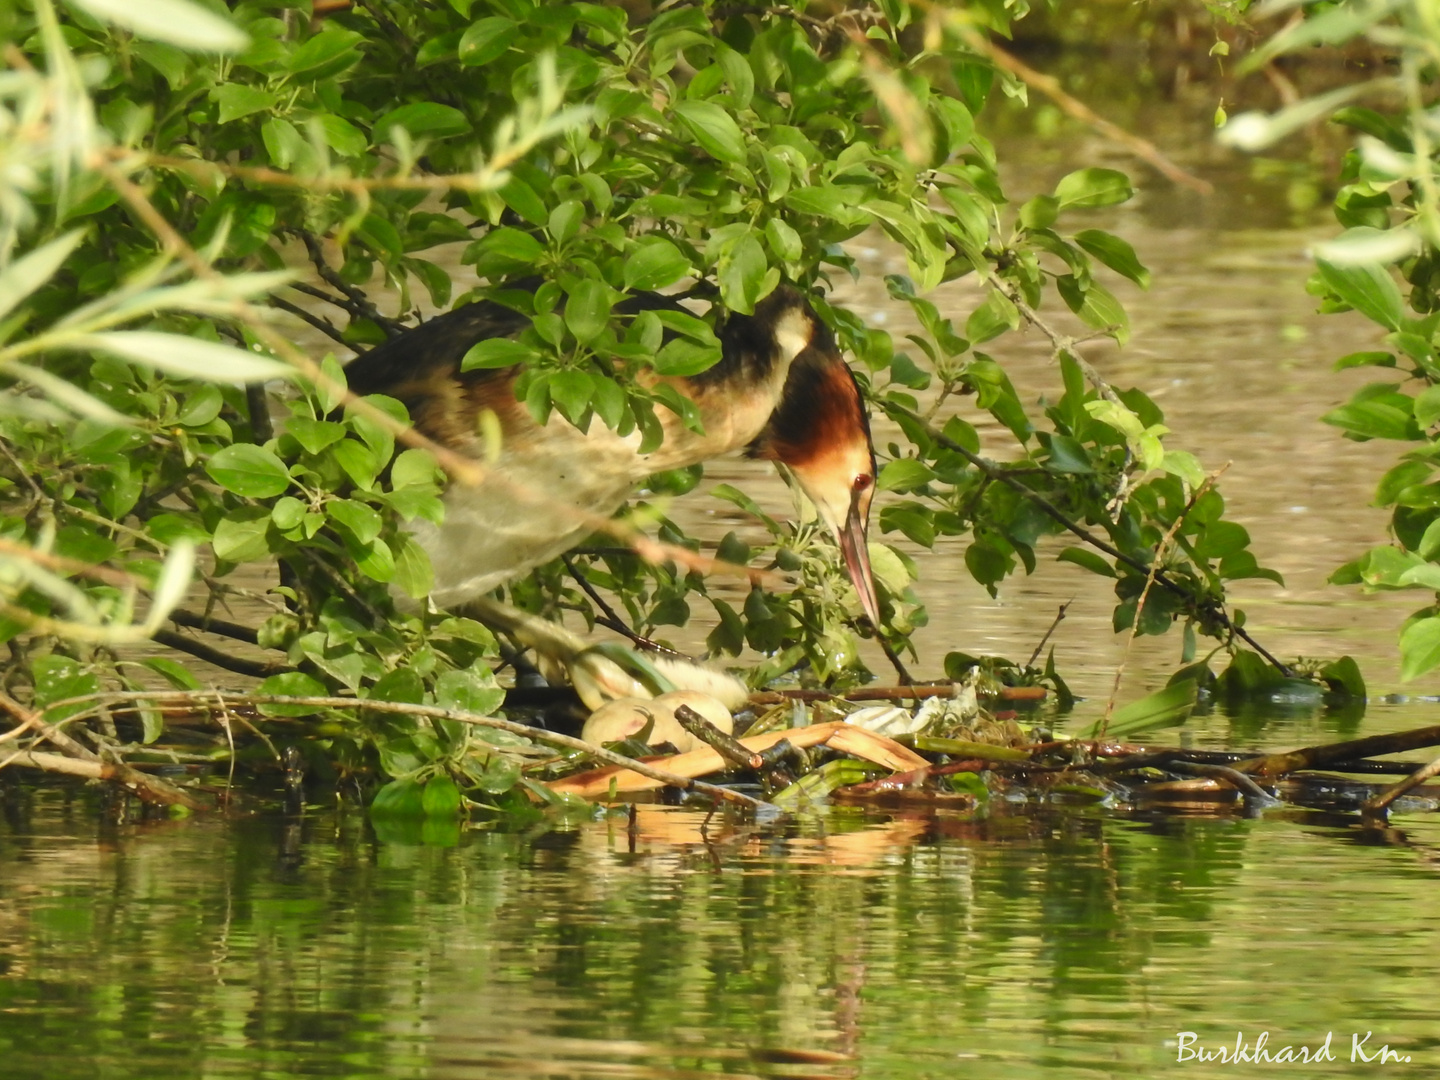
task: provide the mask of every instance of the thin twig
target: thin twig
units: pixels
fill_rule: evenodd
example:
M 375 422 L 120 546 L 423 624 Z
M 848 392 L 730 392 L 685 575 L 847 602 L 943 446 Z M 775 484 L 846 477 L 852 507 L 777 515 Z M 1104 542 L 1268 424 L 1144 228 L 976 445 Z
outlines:
M 875 632 L 875 637 L 887 659 L 894 668 L 902 684 L 909 685 L 916 681 L 904 664 L 902 660 L 880 628 L 876 627 Z
M 986 35 L 962 22 L 962 32 L 968 44 L 991 59 L 994 63 L 1051 99 L 1063 112 L 1093 128 L 1107 138 L 1121 145 L 1172 181 L 1206 196 L 1214 193 L 1213 185 L 1170 161 L 1152 142 L 1134 134 L 1103 118 L 1088 106 L 1065 91 L 1054 77 L 1036 71 L 999 46 Z
M 1405 752 L 1417 748 L 1440 745 L 1440 725 L 1303 748 L 1289 752 L 1251 758 L 1237 764 L 1237 768 L 1253 775 L 1276 776 L 1304 769 L 1325 768 L 1344 762 L 1381 755 Z
M 1054 619 L 1032 653 L 1026 666 L 1033 668 L 1042 650 L 1066 615 L 1067 610 L 1073 600 L 1060 604 Z
M 347 298 L 348 304 L 340 305 L 354 316 L 358 315 L 375 323 L 391 338 L 397 337 L 407 329 L 405 325 L 382 314 L 363 290 L 346 282 L 328 263 L 318 238 L 306 229 L 293 228 L 287 231 L 301 240 L 316 271 L 323 280 Z
M 963 691 L 959 683 L 894 686 L 868 686 L 842 692 L 808 689 L 758 691 L 750 694 L 748 699 L 751 705 L 775 705 L 789 701 L 818 702 L 834 701 L 922 700 L 936 697 L 949 698 L 960 696 Z M 1000 686 L 994 693 L 998 699 L 1008 701 L 1043 701 L 1047 693 L 1043 686 Z
M 654 643 L 643 637 L 629 627 L 597 591 L 575 564 L 571 554 L 562 555 L 562 560 L 571 576 L 603 614 L 594 621 L 620 634 L 642 648 L 654 648 Z
M 235 745 L 229 709 L 220 693 L 216 690 L 215 695 L 219 707 L 220 721 L 225 733 L 229 749 L 229 769 L 226 782 L 225 795 L 228 801 L 233 785 L 233 781 L 236 762 Z
M 280 297 L 272 295 L 267 300 L 269 305 L 293 315 L 328 337 L 347 348 L 351 348 L 351 343 L 346 340 L 343 331 L 327 320 L 315 315 L 307 310 Z

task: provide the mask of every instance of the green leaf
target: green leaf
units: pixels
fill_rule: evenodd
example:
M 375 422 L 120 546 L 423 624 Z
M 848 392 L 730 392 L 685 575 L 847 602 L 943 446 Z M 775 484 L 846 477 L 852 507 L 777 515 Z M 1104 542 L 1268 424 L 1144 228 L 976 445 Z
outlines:
M 777 217 L 772 217 L 766 222 L 765 233 L 771 252 L 780 259 L 787 262 L 792 262 L 800 260 L 804 252 L 803 240 L 797 231 L 786 222 Z
M 623 279 L 626 290 L 654 291 L 672 285 L 693 271 L 690 262 L 671 241 L 661 238 L 646 241 L 626 260 L 623 271 Z
M 379 819 L 423 817 L 425 813 L 423 789 L 421 785 L 412 779 L 391 780 L 377 792 L 369 810 L 371 816 Z
M 1405 627 L 1400 639 L 1402 681 L 1410 681 L 1430 671 L 1440 663 L 1440 617 L 1433 616 L 1415 620 Z
M 1367 351 L 1367 353 L 1347 353 L 1334 363 L 1336 372 L 1342 372 L 1349 367 L 1395 367 L 1395 353 L 1377 353 L 1377 351 Z
M 1070 308 L 1088 325 L 1094 328 L 1109 331 L 1122 346 L 1129 337 L 1129 320 L 1124 308 L 1114 296 L 1094 279 L 1083 285 L 1074 275 L 1062 275 L 1056 279 L 1057 290 Z
M 394 555 L 388 544 L 384 540 L 376 539 L 365 546 L 362 551 L 352 552 L 358 569 L 373 580 L 385 583 L 390 582 L 394 576 L 396 567 Z
M 1132 246 L 1126 241 L 1110 233 L 1098 230 L 1085 230 L 1074 235 L 1075 242 L 1088 253 L 1111 269 L 1147 289 L 1151 281 L 1149 271 L 1140 263 Z
M 524 363 L 537 358 L 538 354 L 533 348 L 520 342 L 504 338 L 491 338 L 479 342 L 467 351 L 461 361 L 460 370 L 487 369 L 502 368 Z
M 1046 468 L 1053 472 L 1076 475 L 1088 475 L 1094 472 L 1094 467 L 1084 446 L 1081 442 L 1068 436 L 1051 435 L 1048 446 L 1049 456 L 1045 462 Z
M 243 443 L 228 446 L 214 454 L 206 464 L 206 472 L 221 486 L 237 494 L 252 498 L 267 498 L 279 495 L 288 489 L 292 481 L 286 466 L 272 451 L 256 445 Z
M 601 282 L 591 278 L 583 278 L 570 289 L 564 313 L 566 326 L 579 342 L 587 344 L 595 340 L 609 323 L 612 302 L 609 288 Z
M 401 452 L 394 460 L 391 470 L 391 487 L 396 490 L 415 485 L 435 485 L 438 481 L 438 465 L 433 454 L 426 450 L 418 448 L 412 448 Z
M 511 19 L 500 16 L 478 19 L 462 34 L 458 47 L 458 59 L 463 66 L 477 67 L 491 63 L 508 51 L 518 34 L 518 25 Z
M 394 561 L 393 586 L 400 589 L 411 598 L 418 600 L 428 596 L 434 585 L 434 573 L 428 554 L 409 534 L 402 533 L 394 538 L 392 545 Z
M 370 214 L 365 216 L 355 230 L 355 235 L 365 242 L 377 256 L 383 258 L 387 256 L 397 257 L 404 253 L 404 244 L 399 232 L 393 224 L 385 218 L 377 214 Z
M 782 200 L 786 207 L 796 212 L 848 223 L 854 211 L 852 206 L 857 196 L 838 185 L 820 185 L 800 188 L 789 191 Z
M 505 691 L 494 683 L 494 678 L 484 678 L 470 670 L 450 670 L 442 673 L 436 681 L 435 688 L 436 703 L 442 708 L 484 715 L 492 714 L 503 703 Z
M 348 438 L 334 445 L 330 454 L 356 486 L 364 490 L 369 490 L 374 487 L 375 479 L 381 467 L 373 450 L 355 439 Z
M 404 128 L 411 136 L 426 138 L 442 138 L 468 133 L 471 129 L 470 122 L 463 113 L 453 107 L 433 102 L 416 102 L 401 106 L 388 112 L 375 122 L 373 129 L 375 142 L 382 142 L 392 129 L 398 127 Z
M 213 549 L 217 558 L 227 562 L 239 563 L 263 559 L 271 554 L 267 538 L 270 516 L 268 509 L 263 507 L 242 507 L 231 511 L 217 525 L 212 541 Z
M 880 490 L 902 492 L 911 491 L 924 485 L 935 479 L 935 473 L 923 462 L 910 458 L 905 458 L 890 461 L 883 466 L 877 478 L 876 485 Z
M 84 238 L 85 230 L 72 230 L 29 252 L 24 256 L 11 262 L 0 274 L 0 318 L 7 316 L 19 303 L 44 284 L 57 272 Z
M 345 118 L 331 113 L 319 114 L 317 119 L 326 142 L 331 149 L 345 157 L 355 157 L 364 153 L 369 145 L 369 140 L 365 133 Z
M 87 703 L 80 702 L 52 710 L 53 703 L 96 693 L 100 690 L 99 677 L 93 672 L 84 670 L 77 661 L 69 657 L 53 653 L 35 659 L 31 665 L 31 673 L 34 683 L 34 704 L 45 709 L 47 722 L 55 723 L 87 708 Z
M 756 302 L 767 293 L 767 264 L 763 248 L 753 234 L 747 234 L 739 239 L 719 261 L 718 276 L 722 299 L 729 310 L 745 314 L 752 313 Z M 775 283 L 770 283 L 771 290 Z
M 966 322 L 966 336 L 972 344 L 981 344 L 1018 327 L 1020 318 L 1018 310 L 1010 300 L 997 290 L 992 289 L 983 304 L 972 312 Z
M 293 74 L 308 74 L 308 81 L 333 75 L 357 62 L 360 58 L 358 47 L 364 39 L 361 34 L 329 25 L 320 33 L 315 35 L 300 45 L 291 56 L 287 68 Z
M 286 532 L 300 526 L 309 510 L 307 504 L 299 499 L 289 496 L 284 496 L 277 500 L 271 508 L 271 521 L 279 531 Z
M 317 420 L 304 417 L 294 417 L 285 426 L 285 433 L 296 439 L 307 453 L 317 454 L 345 437 L 346 431 L 344 425 L 333 421 Z
M 203 689 L 200 681 L 183 665 L 171 659 L 163 657 L 150 657 L 140 661 L 147 667 L 159 674 L 175 689 L 185 691 L 193 691 Z
M 1087 549 L 1076 547 L 1067 547 L 1058 554 L 1057 561 L 1072 563 L 1100 576 L 1112 578 L 1116 578 L 1117 574 L 1113 566 L 1098 554 Z
M 1058 201 L 1054 196 L 1037 195 L 1022 205 L 1018 213 L 1020 223 L 1028 230 L 1039 230 L 1048 229 L 1055 221 L 1059 208 Z
M 327 503 L 325 507 L 328 516 L 348 531 L 358 544 L 368 545 L 379 536 L 383 523 L 379 514 L 372 508 L 355 500 L 341 499 Z
M 273 109 L 278 101 L 278 96 L 273 92 L 241 83 L 225 83 L 210 91 L 210 99 L 219 106 L 217 121 L 223 125 L 252 114 Z
M 422 795 L 422 806 L 424 814 L 428 817 L 452 817 L 458 814 L 461 806 L 461 797 L 458 787 L 450 776 L 443 774 L 433 776 L 425 783 Z
M 246 34 L 227 19 L 198 4 L 183 0 L 69 0 L 76 6 L 104 22 L 120 26 L 138 37 L 166 43 L 193 51 L 234 54 L 246 48 L 250 40 Z
M 544 248 L 534 236 L 515 228 L 505 227 L 490 231 L 478 244 L 477 271 L 482 264 L 497 263 L 502 267 L 512 266 L 517 269 L 526 269 L 534 265 L 544 253 Z
M 190 60 L 184 51 L 171 45 L 151 42 L 137 41 L 130 45 L 131 53 L 151 66 L 164 77 L 171 90 L 176 90 L 184 83 L 190 66 Z
M 661 375 L 683 377 L 693 376 L 709 369 L 721 360 L 723 354 L 719 345 L 703 345 L 693 341 L 676 338 L 666 343 L 656 355 L 653 362 L 654 369 Z
M 1214 559 L 1221 558 L 1247 548 L 1250 542 L 1249 532 L 1243 526 L 1233 521 L 1219 520 L 1206 525 L 1195 547 L 1196 556 L 1202 559 Z
M 674 103 L 674 113 L 684 127 L 707 153 L 719 160 L 742 165 L 746 156 L 743 136 L 737 123 L 721 106 L 705 101 L 681 100 Z
M 1086 168 L 1068 174 L 1059 181 L 1054 192 L 1060 209 L 1103 207 L 1125 202 L 1134 195 L 1127 175 L 1114 170 L 1099 168 Z
M 1323 666 L 1318 673 L 1326 682 L 1332 691 L 1343 694 L 1357 701 L 1365 701 L 1367 694 L 1366 685 L 1359 666 L 1353 658 L 1346 655 Z
M 545 227 L 549 220 L 549 211 L 545 203 L 530 185 L 517 176 L 513 176 L 497 190 L 503 202 L 513 211 L 527 222 L 538 227 Z M 537 256 L 540 249 L 537 241 Z
M 1317 266 L 1324 284 L 1344 302 L 1368 318 L 1392 331 L 1400 330 L 1404 319 L 1404 305 L 1399 289 L 1387 267 L 1376 264 L 1340 266 L 1317 259 Z
M 1422 436 L 1414 420 L 1413 411 L 1406 412 L 1396 404 L 1386 401 L 1372 399 L 1352 402 L 1322 416 L 1320 420 L 1363 438 L 1382 438 L 1400 440 L 1419 440 Z
M 287 672 L 268 677 L 260 683 L 255 692 L 260 695 L 306 697 L 320 697 L 329 696 L 329 689 L 312 676 L 301 672 Z M 267 704 L 256 706 L 263 715 L 293 717 L 312 715 L 321 710 L 311 706 Z
M 1189 718 L 1196 704 L 1198 687 L 1194 679 L 1186 679 L 1118 709 L 1114 712 L 1106 729 L 1107 738 L 1121 739 L 1143 731 L 1179 725 Z M 1098 733 L 1102 722 L 1098 721 L 1076 737 L 1081 739 L 1094 738 Z
M 576 424 L 580 422 L 593 396 L 595 385 L 593 377 L 587 372 L 572 368 L 557 371 L 550 377 L 549 388 L 551 401 L 567 419 Z
M 736 109 L 744 109 L 749 106 L 754 92 L 754 75 L 748 58 L 734 49 L 717 43 L 716 48 L 716 58 L 722 69 L 735 101 Z
M 720 343 L 710 326 L 700 318 L 681 311 L 671 310 L 660 310 L 653 313 L 664 327 L 691 340 L 701 344 L 718 348 Z

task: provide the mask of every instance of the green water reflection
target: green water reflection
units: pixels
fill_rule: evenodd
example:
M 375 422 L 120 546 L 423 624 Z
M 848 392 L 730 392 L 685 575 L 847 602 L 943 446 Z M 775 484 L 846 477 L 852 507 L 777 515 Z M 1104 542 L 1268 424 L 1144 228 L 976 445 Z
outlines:
M 771 831 L 712 822 L 707 843 L 695 812 L 647 808 L 631 837 L 622 818 L 536 838 L 468 831 L 454 849 L 380 844 L 358 815 L 97 827 L 92 806 L 9 789 L 0 834 L 0 1075 L 13 1078 L 647 1076 L 717 1075 L 914 1077 L 1228 1076 L 1256 1068 L 1176 1062 L 1176 1033 L 1194 1030 L 1211 1047 L 1269 1031 L 1272 1048 L 1333 1038 L 1336 1064 L 1274 1069 L 1291 1075 L 1374 1074 L 1377 1067 L 1350 1064 L 1351 1033 L 1364 1031 L 1414 1060 L 1384 1067 L 1385 1075 L 1433 1075 L 1440 1052 L 1432 966 L 1440 941 L 1433 917 L 1440 823 L 1412 818 L 1407 846 L 1367 846 L 1353 827 L 1300 811 L 1277 811 L 1260 820 L 1108 817 L 1012 810 L 980 819 L 839 816 Z

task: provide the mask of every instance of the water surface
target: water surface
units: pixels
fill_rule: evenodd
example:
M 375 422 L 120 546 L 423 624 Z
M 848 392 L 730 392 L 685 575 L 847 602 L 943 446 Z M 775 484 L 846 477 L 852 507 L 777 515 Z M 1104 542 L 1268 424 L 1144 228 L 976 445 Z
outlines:
M 1440 938 L 1432 916 L 1440 826 L 1430 817 L 1407 823 L 1409 846 L 1369 846 L 1354 828 L 1306 811 L 1281 811 L 1257 820 L 1004 811 L 980 817 L 839 814 L 768 831 L 679 810 L 643 807 L 632 835 L 623 816 L 539 838 L 467 830 L 453 848 L 379 843 L 358 816 L 312 812 L 302 820 L 194 821 L 96 827 L 93 808 L 52 793 L 11 795 L 0 837 L 0 1072 L 16 1080 L 184 1077 L 696 1077 L 1102 1077 L 1235 1075 L 1231 1066 L 1176 1062 L 1178 1033 L 1193 1031 L 1208 1047 L 1243 1039 L 1318 1047 L 1329 1031 L 1338 1061 L 1296 1075 L 1372 1075 L 1348 1061 L 1353 1032 L 1414 1059 L 1386 1067 L 1385 1075 L 1433 1076 L 1440 1052 L 1432 963 Z

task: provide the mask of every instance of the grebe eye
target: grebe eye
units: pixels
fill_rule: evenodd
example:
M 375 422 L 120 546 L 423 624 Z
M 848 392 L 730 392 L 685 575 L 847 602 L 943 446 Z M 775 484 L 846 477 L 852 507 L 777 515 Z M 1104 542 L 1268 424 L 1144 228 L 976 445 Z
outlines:
M 873 477 L 863 474 L 856 477 L 852 485 L 854 492 L 861 492 L 869 488 L 873 482 Z

